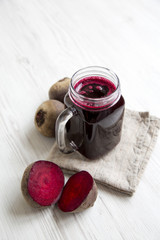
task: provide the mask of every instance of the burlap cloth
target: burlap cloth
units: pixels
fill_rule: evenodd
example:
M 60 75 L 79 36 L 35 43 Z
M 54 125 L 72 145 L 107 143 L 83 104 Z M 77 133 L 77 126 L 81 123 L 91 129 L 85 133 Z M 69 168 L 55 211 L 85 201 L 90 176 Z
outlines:
M 131 195 L 135 192 L 137 186 L 144 170 L 150 157 L 156 141 L 158 135 L 158 131 L 160 127 L 160 119 L 153 116 L 150 116 L 148 112 L 140 112 L 132 111 L 127 109 L 125 112 L 123 126 L 122 131 L 122 135 L 120 143 L 111 151 L 105 156 L 99 159 L 95 160 L 89 160 L 80 155 L 79 153 L 75 152 L 68 154 L 64 154 L 59 151 L 57 146 L 58 145 L 54 144 L 49 155 L 47 159 L 48 160 L 52 161 L 60 166 L 64 172 L 70 173 L 74 173 L 78 171 L 85 170 L 89 172 L 95 180 L 97 182 L 105 185 L 115 190 Z

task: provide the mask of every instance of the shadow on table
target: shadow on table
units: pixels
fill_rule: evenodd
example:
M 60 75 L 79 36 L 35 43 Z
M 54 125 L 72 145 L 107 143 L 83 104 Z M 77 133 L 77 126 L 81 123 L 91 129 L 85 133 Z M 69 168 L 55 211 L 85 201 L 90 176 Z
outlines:
M 102 184 L 97 183 L 99 184 L 97 184 L 99 190 L 101 190 L 101 191 L 109 194 L 109 195 L 114 197 L 115 198 L 123 199 L 124 202 L 125 200 L 125 198 L 127 202 L 129 198 L 130 200 L 132 195 L 127 194 L 113 189 L 106 186 Z
M 37 158 L 41 158 L 45 159 L 48 155 L 53 144 L 54 144 L 55 140 L 55 138 L 52 138 L 46 137 L 41 134 L 33 127 L 34 128 L 30 128 L 23 139 L 22 140 L 25 145 L 24 145 L 27 150 L 31 153 L 33 153 L 33 157 L 35 154 Z
M 33 215 L 35 216 L 41 214 L 42 211 L 48 211 L 48 208 L 40 209 L 38 209 L 34 208 L 27 204 L 27 203 L 23 198 L 23 196 L 17 196 L 13 201 L 13 205 L 11 206 L 10 207 L 8 210 L 10 214 L 15 216 L 16 215 L 17 217 L 21 217 L 23 218 L 24 216 Z

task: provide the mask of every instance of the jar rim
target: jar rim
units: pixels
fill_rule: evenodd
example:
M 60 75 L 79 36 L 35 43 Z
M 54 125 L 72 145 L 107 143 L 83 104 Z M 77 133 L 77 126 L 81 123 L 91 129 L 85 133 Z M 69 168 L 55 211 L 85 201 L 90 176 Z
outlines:
M 120 82 L 118 76 L 111 70 L 105 67 L 95 66 L 90 66 L 88 67 L 82 68 L 75 72 L 72 77 L 71 79 L 71 83 L 69 89 L 69 95 L 72 101 L 78 105 L 82 108 L 86 108 L 91 110 L 99 110 L 100 106 L 102 108 L 108 108 L 110 107 L 118 101 L 120 96 Z M 83 76 L 83 75 L 83 74 L 87 74 L 87 76 L 102 76 L 105 78 L 111 81 L 115 80 L 116 82 L 115 87 L 117 88 L 109 95 L 104 97 L 98 98 L 90 98 L 83 95 L 77 92 L 74 87 L 73 82 L 78 75 L 79 74 L 81 74 L 82 76 L 80 77 L 78 78 L 77 82 L 86 77 L 86 75 Z M 110 78 L 108 79 L 108 76 L 105 75 L 110 74 Z

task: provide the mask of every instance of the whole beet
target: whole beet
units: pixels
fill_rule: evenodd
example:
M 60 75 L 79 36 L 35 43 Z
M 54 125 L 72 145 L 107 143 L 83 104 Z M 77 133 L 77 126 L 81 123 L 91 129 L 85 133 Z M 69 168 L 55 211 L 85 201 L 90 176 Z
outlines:
M 44 102 L 38 107 L 38 108 L 35 115 L 34 120 L 35 125 L 39 132 L 45 136 L 50 137 L 55 137 L 55 126 L 56 120 L 59 115 L 65 108 L 64 104 L 59 101 L 55 100 L 48 100 Z
M 63 104 L 64 100 L 64 98 L 65 94 L 69 91 L 68 90 L 70 83 L 71 79 L 67 77 L 66 77 L 62 79 L 57 82 L 50 87 L 49 92 L 49 98 L 52 99 L 58 100 L 62 102 Z

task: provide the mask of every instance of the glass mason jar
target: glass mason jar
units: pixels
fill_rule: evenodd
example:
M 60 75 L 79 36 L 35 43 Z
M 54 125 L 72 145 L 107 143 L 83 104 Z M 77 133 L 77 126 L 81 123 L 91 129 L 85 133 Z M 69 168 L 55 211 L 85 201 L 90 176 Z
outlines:
M 121 132 L 124 112 L 125 104 L 124 98 L 121 94 L 120 83 L 116 74 L 110 70 L 103 67 L 94 66 L 81 69 L 72 76 L 69 90 L 65 97 L 64 102 L 67 108 L 61 113 L 56 122 L 56 138 L 59 148 L 62 152 L 67 153 L 74 151 L 77 151 L 87 158 L 91 159 L 95 159 L 99 158 L 115 147 L 119 143 L 121 136 Z

